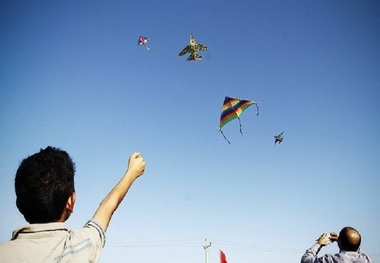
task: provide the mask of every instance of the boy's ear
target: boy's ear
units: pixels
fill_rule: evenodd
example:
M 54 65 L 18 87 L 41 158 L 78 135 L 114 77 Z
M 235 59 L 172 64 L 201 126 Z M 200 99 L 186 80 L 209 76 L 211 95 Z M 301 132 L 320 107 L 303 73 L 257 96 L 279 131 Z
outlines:
M 66 209 L 69 213 L 73 213 L 74 209 L 74 207 L 76 199 L 76 194 L 77 193 L 73 192 L 68 199 L 66 205 Z

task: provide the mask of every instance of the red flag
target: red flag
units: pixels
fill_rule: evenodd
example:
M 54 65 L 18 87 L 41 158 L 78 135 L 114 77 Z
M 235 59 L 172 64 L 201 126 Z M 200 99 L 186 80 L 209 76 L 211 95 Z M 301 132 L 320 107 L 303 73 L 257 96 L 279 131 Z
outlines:
M 221 249 L 220 251 L 220 263 L 227 263 L 226 257 L 223 251 Z

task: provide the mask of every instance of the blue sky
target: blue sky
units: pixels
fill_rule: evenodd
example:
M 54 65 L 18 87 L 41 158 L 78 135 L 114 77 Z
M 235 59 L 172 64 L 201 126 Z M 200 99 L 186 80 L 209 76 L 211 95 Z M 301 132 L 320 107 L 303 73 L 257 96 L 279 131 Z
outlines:
M 101 262 L 204 262 L 204 239 L 210 240 L 209 262 L 218 262 L 219 248 L 224 251 L 229 262 L 297 262 L 305 251 L 322 232 L 338 231 L 347 224 L 356 227 L 363 235 L 362 247 L 376 262 L 380 260 L 378 237 L 380 233 L 379 163 L 380 133 L 380 3 L 375 1 L 156 1 L 130 1 L 2 1 L 0 5 L 0 133 L 0 170 L 1 214 L 0 241 L 8 240 L 13 229 L 26 223 L 15 207 L 13 181 L 15 172 L 22 159 L 48 145 L 59 147 L 69 152 L 77 165 L 76 181 L 77 201 L 75 212 L 67 222 L 69 228 L 79 228 L 91 217 L 102 199 L 118 181 L 125 171 L 129 154 L 139 150 L 147 160 L 146 173 L 134 185 L 114 216 L 107 234 L 107 242 Z M 256 117 L 256 108 L 250 107 L 241 115 L 244 137 L 239 134 L 239 123 L 235 120 L 224 126 L 223 131 L 232 144 L 227 144 L 217 129 L 224 95 L 257 101 L 261 112 Z M 188 42 L 190 33 L 209 48 L 202 61 L 190 62 L 177 55 Z M 138 35 L 149 37 L 151 52 L 137 45 Z M 274 146 L 273 136 L 285 130 L 284 143 Z M 338 251 L 334 244 L 321 251 L 330 253 Z

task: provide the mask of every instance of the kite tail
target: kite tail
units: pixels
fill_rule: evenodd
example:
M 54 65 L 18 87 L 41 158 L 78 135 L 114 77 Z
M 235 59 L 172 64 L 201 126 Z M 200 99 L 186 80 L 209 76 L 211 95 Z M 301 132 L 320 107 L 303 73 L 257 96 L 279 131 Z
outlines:
M 255 105 L 257 109 L 257 117 L 259 114 L 259 108 L 257 102 Z
M 236 118 L 239 120 L 240 130 L 241 135 L 244 137 L 242 130 L 242 127 L 241 122 L 239 117 Z
M 220 131 L 226 141 L 231 145 L 230 141 L 228 140 L 220 128 L 219 132 Z

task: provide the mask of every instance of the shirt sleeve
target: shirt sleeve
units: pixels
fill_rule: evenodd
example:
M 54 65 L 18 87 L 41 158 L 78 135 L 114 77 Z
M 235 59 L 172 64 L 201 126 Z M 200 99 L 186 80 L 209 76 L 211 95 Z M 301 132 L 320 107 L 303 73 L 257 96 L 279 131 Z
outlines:
M 321 248 L 321 246 L 317 243 L 310 247 L 312 248 L 307 249 L 304 255 L 302 256 L 301 263 L 315 263 L 320 262 L 322 261 L 318 261 L 317 255 Z
M 84 228 L 86 228 L 91 231 L 91 238 L 93 241 L 93 253 L 92 257 L 94 260 L 94 262 L 99 262 L 101 254 L 102 248 L 104 247 L 105 243 L 105 232 L 101 226 L 95 221 L 92 219 L 85 224 Z
M 93 219 L 89 221 L 88 221 L 85 226 L 86 227 L 91 227 L 96 229 L 99 234 L 101 241 L 101 246 L 104 247 L 105 243 L 105 232 L 101 226 L 95 221 Z
M 329 254 L 319 257 L 317 256 L 322 247 L 322 246 L 317 243 L 313 245 L 313 246 L 306 250 L 305 254 L 302 256 L 301 263 L 324 263 L 337 262 L 334 257 L 333 255 Z

